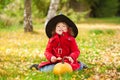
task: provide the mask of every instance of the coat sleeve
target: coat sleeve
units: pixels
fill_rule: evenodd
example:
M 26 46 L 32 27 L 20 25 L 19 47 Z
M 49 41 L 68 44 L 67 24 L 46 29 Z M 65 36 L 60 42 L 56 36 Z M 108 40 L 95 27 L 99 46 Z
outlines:
M 44 54 L 48 61 L 51 61 L 51 57 L 53 56 L 52 51 L 52 44 L 50 38 L 46 47 L 45 53 Z
M 70 57 L 71 57 L 75 60 L 79 57 L 80 51 L 78 48 L 78 47 L 74 38 L 72 38 L 70 48 L 71 48 L 71 52 Z

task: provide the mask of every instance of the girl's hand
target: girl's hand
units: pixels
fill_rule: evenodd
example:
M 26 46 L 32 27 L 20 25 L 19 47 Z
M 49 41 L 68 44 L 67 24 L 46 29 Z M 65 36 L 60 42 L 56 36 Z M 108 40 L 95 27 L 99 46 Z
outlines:
M 58 57 L 57 60 L 62 60 L 62 58 L 60 57 Z
M 72 63 L 75 61 L 70 57 L 65 57 Z
M 53 63 L 57 61 L 57 58 L 54 56 L 51 57 L 51 62 L 53 62 Z

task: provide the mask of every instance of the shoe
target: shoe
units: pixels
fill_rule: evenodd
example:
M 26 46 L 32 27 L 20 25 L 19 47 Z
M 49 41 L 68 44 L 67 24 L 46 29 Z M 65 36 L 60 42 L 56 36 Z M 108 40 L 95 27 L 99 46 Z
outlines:
M 37 71 L 38 69 L 38 64 L 34 64 L 30 66 L 31 71 L 34 67 Z
M 84 69 L 88 68 L 88 66 L 84 64 L 83 66 L 83 70 Z
M 85 64 L 81 62 L 78 62 L 81 64 L 82 68 L 83 69 L 85 69 L 89 67 Z

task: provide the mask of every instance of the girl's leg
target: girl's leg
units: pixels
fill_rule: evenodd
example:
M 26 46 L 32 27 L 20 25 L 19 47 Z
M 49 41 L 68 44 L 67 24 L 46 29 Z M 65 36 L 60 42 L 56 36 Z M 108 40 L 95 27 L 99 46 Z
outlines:
M 54 67 L 55 64 L 50 64 L 52 65 L 47 65 L 38 69 L 41 71 L 44 72 L 52 71 Z

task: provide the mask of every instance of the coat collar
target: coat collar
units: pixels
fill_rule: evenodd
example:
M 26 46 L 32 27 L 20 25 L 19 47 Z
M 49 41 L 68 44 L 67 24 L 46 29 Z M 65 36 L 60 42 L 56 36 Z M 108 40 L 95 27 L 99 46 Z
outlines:
M 55 33 L 53 37 L 55 36 L 62 37 L 69 37 L 71 35 L 67 32 L 63 32 L 62 35 L 60 35 L 56 33 Z
M 68 39 L 68 41 L 71 35 L 67 32 L 63 32 L 63 33 L 64 34 L 60 35 L 56 33 L 53 35 L 54 36 L 50 38 L 50 42 L 53 42 L 54 40 L 57 41 L 55 40 L 59 41 L 64 39 Z

